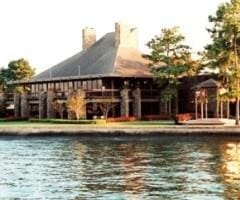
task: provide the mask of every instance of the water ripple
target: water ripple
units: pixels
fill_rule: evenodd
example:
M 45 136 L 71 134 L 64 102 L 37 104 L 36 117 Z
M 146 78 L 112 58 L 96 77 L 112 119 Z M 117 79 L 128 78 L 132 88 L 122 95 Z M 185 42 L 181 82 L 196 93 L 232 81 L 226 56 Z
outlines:
M 209 199 L 213 200 L 226 199 L 238 199 L 240 196 L 240 143 L 239 138 L 161 138 L 134 140 L 128 139 L 98 139 L 65 137 L 51 138 L 27 138 L 23 139 L 13 138 L 1 138 L 0 141 L 0 199 L 47 199 L 51 200 L 60 199 L 72 199 L 76 200 L 85 199 L 95 199 L 99 200 L 114 199 L 121 200 L 130 199 L 185 199 Z

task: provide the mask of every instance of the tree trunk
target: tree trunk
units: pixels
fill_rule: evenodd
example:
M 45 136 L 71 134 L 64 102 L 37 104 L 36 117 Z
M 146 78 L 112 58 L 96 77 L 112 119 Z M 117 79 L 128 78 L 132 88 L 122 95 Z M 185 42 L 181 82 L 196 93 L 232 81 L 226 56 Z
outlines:
M 165 114 L 169 113 L 168 112 L 168 101 L 166 99 L 164 102 Z
M 171 100 L 168 101 L 169 105 L 169 118 L 171 118 L 172 113 L 171 104 Z
M 204 104 L 202 100 L 201 102 L 201 119 L 205 118 L 204 117 Z
M 195 117 L 197 120 L 198 116 L 198 104 L 197 95 L 195 98 Z
M 205 102 L 205 117 L 207 120 L 208 116 L 208 104 L 209 103 Z
M 179 112 L 178 99 L 178 91 L 176 92 L 175 103 L 175 114 L 177 115 Z
M 80 115 L 77 111 L 76 113 L 76 119 L 79 120 L 80 119 Z
M 235 124 L 238 125 L 239 125 L 239 81 L 238 77 L 239 73 L 238 64 L 238 59 L 237 44 L 237 31 L 234 35 L 234 49 L 235 63 L 237 78 L 236 76 L 237 86 L 237 91 L 236 106 L 236 120 Z
M 239 97 L 237 97 L 236 100 L 236 119 L 235 124 L 238 125 L 239 125 Z
M 229 109 L 230 105 L 229 100 L 227 102 L 227 117 L 229 120 L 230 116 L 230 107 Z
M 223 102 L 221 100 L 220 105 L 220 117 L 222 120 L 223 116 Z

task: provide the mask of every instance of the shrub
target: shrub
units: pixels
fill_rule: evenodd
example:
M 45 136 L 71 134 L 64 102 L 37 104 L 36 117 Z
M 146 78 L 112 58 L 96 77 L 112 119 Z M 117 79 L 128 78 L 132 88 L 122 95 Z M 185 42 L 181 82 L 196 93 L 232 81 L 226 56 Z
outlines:
M 136 117 L 132 116 L 127 117 L 123 116 L 119 117 L 115 117 L 109 118 L 108 117 L 107 122 L 123 122 L 136 121 Z
M 170 119 L 169 115 L 163 114 L 159 115 L 144 115 L 142 118 L 142 120 L 152 121 L 153 120 L 170 120 Z
M 185 113 L 181 114 L 177 114 L 175 117 L 175 122 L 178 124 L 182 122 L 187 121 L 193 119 L 193 115 L 190 113 Z
M 0 119 L 0 122 L 6 122 L 19 121 L 26 121 L 29 119 L 26 117 L 22 118 L 24 117 L 6 117 L 8 118 L 4 118 Z

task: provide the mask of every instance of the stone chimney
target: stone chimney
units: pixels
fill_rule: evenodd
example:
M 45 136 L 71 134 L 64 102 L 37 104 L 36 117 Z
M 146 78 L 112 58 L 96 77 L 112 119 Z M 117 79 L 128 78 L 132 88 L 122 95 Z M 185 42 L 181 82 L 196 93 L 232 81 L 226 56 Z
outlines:
M 96 30 L 95 32 L 94 28 L 87 27 L 83 29 L 82 32 L 82 50 L 85 50 L 92 46 L 96 41 Z
M 123 47 L 134 48 L 138 49 L 138 32 L 136 28 L 131 28 L 128 24 L 122 23 L 115 23 L 115 46 L 119 46 Z

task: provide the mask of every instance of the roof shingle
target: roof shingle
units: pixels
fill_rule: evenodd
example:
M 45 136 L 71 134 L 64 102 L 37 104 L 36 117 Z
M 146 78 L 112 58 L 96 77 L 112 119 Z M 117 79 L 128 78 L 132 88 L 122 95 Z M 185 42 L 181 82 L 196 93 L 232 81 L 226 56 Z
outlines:
M 76 76 L 80 77 L 84 77 L 100 75 L 119 76 L 128 76 L 151 77 L 152 75 L 146 61 L 138 50 L 134 48 L 115 47 L 115 34 L 113 31 L 112 33 L 108 33 L 88 49 L 80 52 L 60 63 L 48 69 L 34 77 L 30 82 L 38 81 L 45 80 L 43 81 L 54 79 L 54 80 L 59 79 Z

